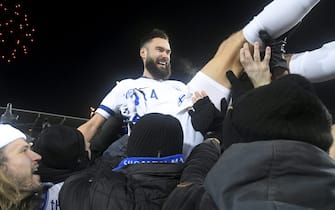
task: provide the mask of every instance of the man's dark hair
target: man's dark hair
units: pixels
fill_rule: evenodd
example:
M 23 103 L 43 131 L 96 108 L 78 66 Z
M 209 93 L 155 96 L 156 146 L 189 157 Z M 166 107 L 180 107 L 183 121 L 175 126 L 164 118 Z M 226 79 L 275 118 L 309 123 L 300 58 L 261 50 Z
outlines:
M 143 36 L 140 42 L 140 46 L 141 48 L 148 42 L 155 38 L 160 38 L 164 39 L 169 40 L 169 38 L 165 31 L 156 28 L 154 29 L 147 34 Z

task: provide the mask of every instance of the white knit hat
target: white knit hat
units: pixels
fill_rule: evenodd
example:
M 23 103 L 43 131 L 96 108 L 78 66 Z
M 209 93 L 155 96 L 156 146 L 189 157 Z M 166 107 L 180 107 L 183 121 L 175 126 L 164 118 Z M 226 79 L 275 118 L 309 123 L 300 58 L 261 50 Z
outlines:
M 0 124 L 0 148 L 1 148 L 12 142 L 17 139 L 20 138 L 26 139 L 26 135 L 19 130 L 15 128 L 8 124 Z

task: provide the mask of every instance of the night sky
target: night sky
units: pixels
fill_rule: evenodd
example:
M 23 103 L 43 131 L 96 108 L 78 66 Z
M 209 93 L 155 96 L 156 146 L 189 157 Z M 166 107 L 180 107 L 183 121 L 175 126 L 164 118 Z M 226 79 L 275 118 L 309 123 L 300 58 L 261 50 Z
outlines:
M 270 1 L 264 0 L 244 1 L 240 0 L 228 1 L 126 1 L 106 1 L 98 0 L 94 1 L 64 0 L 51 1 L 33 0 L 24 0 L 23 6 L 36 30 L 34 34 L 34 42 L 27 56 L 18 58 L 10 64 L 4 62 L 0 64 L 1 73 L 0 80 L 1 95 L 0 100 L 0 107 L 10 103 L 16 108 L 82 117 L 88 117 L 90 106 L 96 107 L 102 99 L 114 85 L 116 81 L 129 77 L 136 78 L 142 74 L 142 65 L 139 55 L 139 40 L 143 34 L 154 28 L 164 29 L 169 35 L 171 40 L 173 78 L 183 81 L 187 81 L 196 69 L 200 69 L 214 54 L 220 42 L 232 33 L 240 29 Z M 319 48 L 324 43 L 334 40 L 335 34 L 334 2 L 329 0 L 322 0 L 306 17 L 289 39 L 287 47 L 287 52 L 297 52 Z M 334 97 L 332 92 L 335 88 L 335 80 L 316 85 L 318 92 L 328 107 L 332 111 L 335 107 Z

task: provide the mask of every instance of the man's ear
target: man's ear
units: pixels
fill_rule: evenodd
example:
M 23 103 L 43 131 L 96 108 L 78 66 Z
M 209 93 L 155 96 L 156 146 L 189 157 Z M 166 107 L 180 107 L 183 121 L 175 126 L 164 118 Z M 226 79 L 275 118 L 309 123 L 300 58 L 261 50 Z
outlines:
M 140 55 L 142 59 L 145 59 L 147 56 L 147 48 L 146 50 L 143 46 L 140 50 Z

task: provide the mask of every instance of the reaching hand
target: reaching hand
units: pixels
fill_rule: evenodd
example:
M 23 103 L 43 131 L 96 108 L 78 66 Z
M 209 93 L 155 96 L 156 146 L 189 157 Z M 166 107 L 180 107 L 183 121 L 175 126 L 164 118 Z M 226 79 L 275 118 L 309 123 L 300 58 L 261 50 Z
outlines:
M 237 78 L 234 73 L 230 70 L 228 72 L 227 70 L 226 76 L 230 82 L 232 87 L 231 88 L 231 94 L 232 102 L 233 102 L 239 97 L 244 94 L 248 91 L 254 88 L 254 86 L 251 82 L 250 78 L 248 76 L 244 71 L 240 77 L 241 78 Z M 227 110 L 225 109 L 220 109 L 223 110 Z
M 251 54 L 248 43 L 245 43 L 241 49 L 240 50 L 240 61 L 244 69 L 251 81 L 255 88 L 261 86 L 269 84 L 271 81 L 271 76 L 269 64 L 271 56 L 271 51 L 270 47 L 266 47 L 265 54 L 263 60 L 261 60 L 259 43 L 257 41 L 254 45 L 254 50 L 253 57 Z
M 193 106 L 193 110 L 188 110 L 191 117 L 191 121 L 192 125 L 195 130 L 201 132 L 205 137 L 209 133 L 211 133 L 211 136 L 221 139 L 222 124 L 228 105 L 227 101 L 223 98 L 221 101 L 221 108 L 222 112 L 219 111 L 210 100 L 205 91 L 200 92 L 196 91 L 193 95 L 192 100 L 194 104 Z
M 198 92 L 200 91 L 195 91 L 192 98 L 192 103 L 194 104 L 199 100 L 207 96 L 206 92 L 204 91 Z
M 282 39 L 278 38 L 279 39 L 273 39 L 265 30 L 261 30 L 260 32 L 259 30 L 259 36 L 260 38 L 263 42 L 265 46 L 269 46 L 271 49 L 271 57 L 269 65 L 270 65 L 270 71 L 272 74 L 272 80 L 277 78 L 288 73 L 289 69 L 288 63 L 287 62 L 285 58 L 285 46 L 287 43 L 286 41 L 287 37 L 286 37 Z

